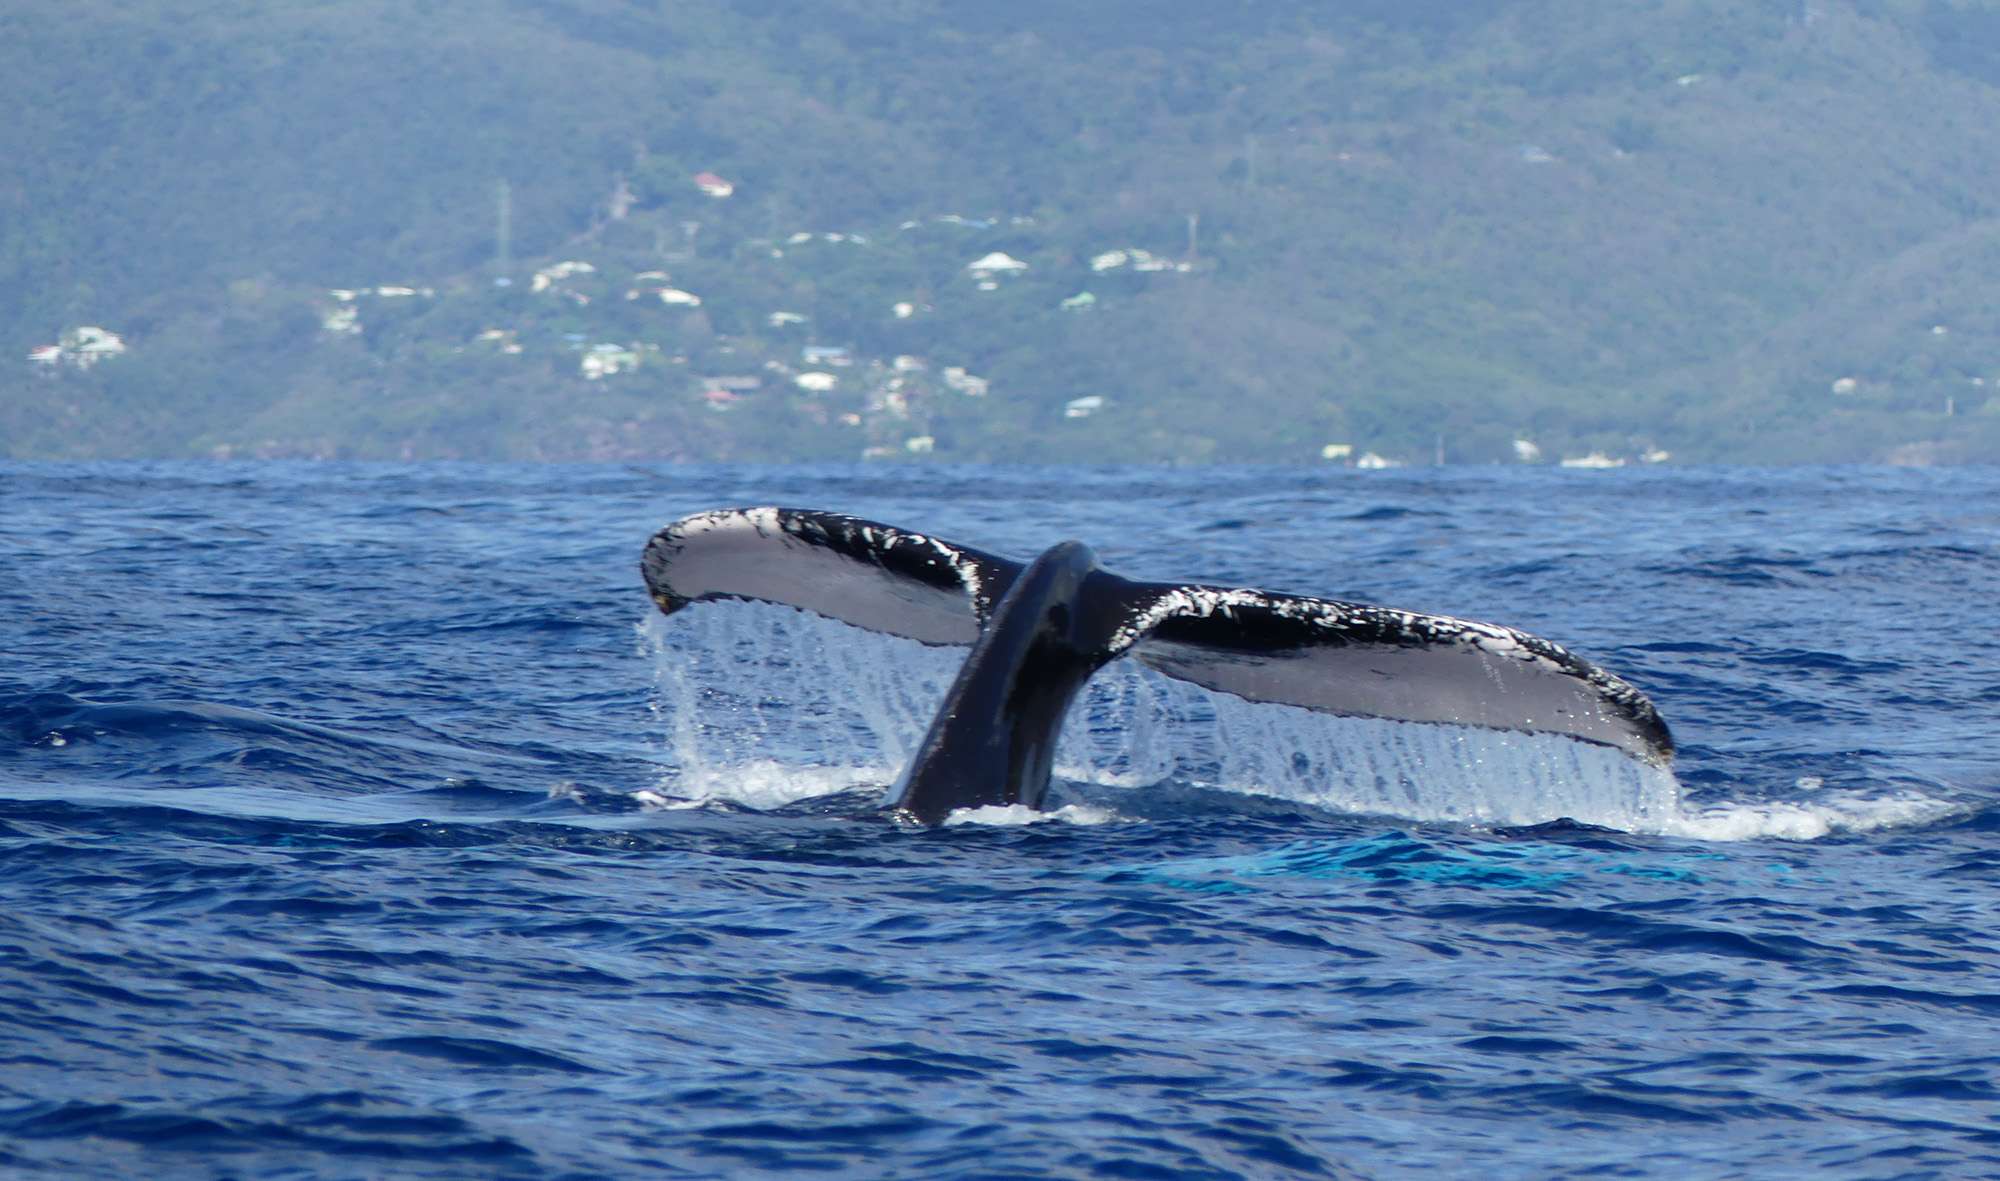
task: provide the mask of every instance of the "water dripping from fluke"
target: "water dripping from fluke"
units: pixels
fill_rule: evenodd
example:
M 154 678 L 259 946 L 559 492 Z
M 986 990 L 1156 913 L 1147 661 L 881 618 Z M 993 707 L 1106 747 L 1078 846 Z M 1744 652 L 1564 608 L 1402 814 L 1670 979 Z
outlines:
M 1058 754 L 1056 800 L 1085 810 L 1069 818 L 1086 823 L 1160 817 L 1147 798 L 1171 795 L 1197 811 L 1254 800 L 1335 814 L 1505 830 L 1560 823 L 1631 834 L 1703 840 L 1796 839 L 1934 823 L 1963 812 L 1962 805 L 1907 788 L 1879 795 L 1856 791 L 1792 798 L 1690 801 L 1674 773 L 1603 746 L 1551 735 L 1336 716 L 1215 693 L 1119 659 L 1092 678 L 1069 713 Z M 670 810 L 716 804 L 770 812 L 844 794 L 887 799 L 956 672 L 964 650 L 877 635 L 791 607 L 727 602 L 688 612 L 670 627 L 651 614 L 638 627 L 640 651 L 653 665 L 660 776 L 637 795 L 647 808 Z M 1016 817 L 959 816 L 957 825 L 1014 823 Z

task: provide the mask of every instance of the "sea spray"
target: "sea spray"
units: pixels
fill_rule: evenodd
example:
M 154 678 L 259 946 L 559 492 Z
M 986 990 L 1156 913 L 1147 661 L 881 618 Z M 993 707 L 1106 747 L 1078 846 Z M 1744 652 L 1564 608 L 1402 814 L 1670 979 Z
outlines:
M 862 785 L 889 785 L 912 755 L 963 656 L 963 649 L 931 649 L 912 641 L 877 635 L 795 609 L 755 603 L 723 603 L 693 607 L 670 621 L 653 615 L 639 627 L 640 652 L 654 662 L 653 712 L 660 722 L 662 777 L 653 789 L 666 796 L 726 800 L 754 807 L 773 807 Z
M 1884 794 L 1843 793 L 1687 800 L 1674 774 L 1606 747 L 1555 736 L 1328 715 L 1293 707 L 1250 702 L 1169 678 L 1128 658 L 1115 661 L 1093 677 L 1067 718 L 1056 767 L 1058 777 L 1115 791 L 1134 791 L 1169 783 L 1274 799 L 1329 811 L 1483 827 L 1520 827 L 1562 819 L 1631 833 L 1713 840 L 1810 839 L 1838 832 L 1937 822 L 1962 810 L 1958 804 L 1910 788 Z M 701 605 L 674 618 L 648 617 L 638 628 L 640 652 L 654 664 L 653 710 L 659 721 L 661 778 L 647 790 L 648 801 L 723 801 L 763 810 L 862 787 L 891 788 L 914 752 L 967 651 L 874 634 L 792 608 L 734 602 Z

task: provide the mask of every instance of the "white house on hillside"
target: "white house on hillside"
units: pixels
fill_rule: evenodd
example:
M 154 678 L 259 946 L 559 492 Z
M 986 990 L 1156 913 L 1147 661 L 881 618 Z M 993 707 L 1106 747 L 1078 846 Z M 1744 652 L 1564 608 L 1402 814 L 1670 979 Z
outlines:
M 128 349 L 118 334 L 98 326 L 85 325 L 70 330 L 62 335 L 58 344 L 38 347 L 30 351 L 28 359 L 33 363 L 50 367 L 65 361 L 79 369 L 88 369 L 103 360 L 124 354 Z
M 1029 264 L 1000 251 L 995 251 L 967 265 L 966 270 L 979 278 L 991 278 L 1001 274 L 1009 274 L 1018 273 L 1029 269 Z

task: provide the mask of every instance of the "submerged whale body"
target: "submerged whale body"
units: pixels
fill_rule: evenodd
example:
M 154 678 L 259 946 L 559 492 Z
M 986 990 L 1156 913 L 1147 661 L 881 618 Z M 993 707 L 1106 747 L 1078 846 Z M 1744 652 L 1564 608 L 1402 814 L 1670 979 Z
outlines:
M 921 823 L 940 823 L 954 808 L 1017 804 L 1039 808 L 1045 796 L 1065 712 L 1092 673 L 1125 654 L 1164 674 L 1253 701 L 1280 703 L 1341 715 L 1553 734 L 1610 746 L 1662 767 L 1673 759 L 1673 738 L 1652 703 L 1634 686 L 1546 640 L 1500 625 L 1250 589 L 1128 580 L 1100 568 L 1087 545 L 1067 540 L 1025 564 L 900 528 L 833 513 L 766 507 L 708 511 L 673 522 L 648 541 L 640 565 L 652 598 L 664 614 L 710 599 L 756 600 L 808 610 L 858 627 L 937 645 L 969 645 L 971 650 L 896 791 L 894 808 Z

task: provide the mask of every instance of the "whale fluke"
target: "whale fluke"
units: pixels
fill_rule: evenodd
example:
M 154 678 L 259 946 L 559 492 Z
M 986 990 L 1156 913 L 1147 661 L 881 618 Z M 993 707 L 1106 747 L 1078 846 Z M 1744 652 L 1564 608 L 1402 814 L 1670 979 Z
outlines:
M 1129 643 L 1132 656 L 1164 674 L 1253 701 L 1281 703 L 1333 714 L 1561 735 L 1610 746 L 1658 766 L 1672 762 L 1672 736 L 1651 701 L 1631 684 L 1544 638 L 1505 626 L 1368 605 L 1243 589 L 1135 583 Z
M 1026 564 L 877 522 L 810 510 L 765 507 L 708 511 L 670 524 L 649 541 L 640 564 L 652 598 L 665 614 L 706 599 L 751 599 L 801 608 L 860 627 L 929 643 L 973 646 L 898 790 L 898 809 L 925 822 L 938 822 L 954 807 L 1042 802 L 1065 710 L 1095 670 L 1127 653 L 1163 674 L 1244 698 L 1343 715 L 1560 735 L 1610 746 L 1662 767 L 1673 759 L 1672 735 L 1647 696 L 1623 680 L 1541 637 L 1499 625 L 1260 590 L 1128 580 L 1101 569 L 1087 546 L 1067 541 Z
M 646 545 L 641 564 L 648 590 L 663 613 L 671 614 L 692 602 L 720 599 L 748 599 L 797 607 L 865 629 L 937 645 L 970 645 L 978 636 L 981 625 L 1022 567 L 1020 563 L 902 529 L 840 514 L 808 510 L 764 507 L 707 511 L 678 520 L 658 532 Z

